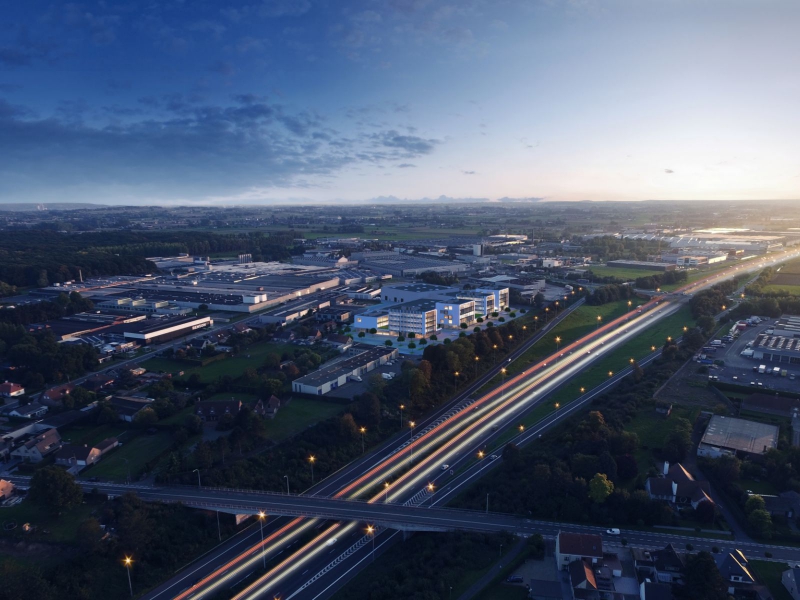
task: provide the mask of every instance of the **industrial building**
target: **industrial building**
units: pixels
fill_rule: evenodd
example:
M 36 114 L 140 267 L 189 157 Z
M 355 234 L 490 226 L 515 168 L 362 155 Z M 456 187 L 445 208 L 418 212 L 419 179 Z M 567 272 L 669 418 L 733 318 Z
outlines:
M 436 301 L 420 299 L 388 307 L 388 314 L 389 318 L 388 325 L 390 331 L 401 333 L 413 333 L 420 336 L 427 336 L 436 333 L 438 328 L 437 307 Z
M 741 419 L 718 415 L 712 416 L 698 447 L 697 455 L 715 458 L 725 455 L 761 455 L 772 449 L 777 447 L 779 430 L 777 426 Z
M 109 333 L 119 333 L 127 340 L 135 341 L 143 345 L 157 343 L 188 335 L 197 330 L 214 324 L 209 316 L 203 317 L 168 317 L 152 319 L 114 326 L 105 331 Z
M 469 265 L 462 262 L 457 262 L 434 258 L 423 257 L 395 252 L 366 252 L 358 253 L 360 257 L 359 266 L 368 268 L 379 273 L 400 277 L 407 277 L 414 276 L 429 272 L 452 274 L 464 273 L 471 269 Z M 357 258 L 356 253 L 350 258 Z
M 785 337 L 781 335 L 774 335 L 760 334 L 753 343 L 752 350 L 753 351 L 752 358 L 759 361 L 768 362 L 774 362 L 795 365 L 800 364 L 800 335 L 797 337 Z
M 360 378 L 364 375 L 398 356 L 397 348 L 364 346 L 359 344 L 348 350 L 352 356 L 327 367 L 323 367 L 292 382 L 292 392 L 316 395 L 323 395 L 336 389 L 354 378 Z
M 657 271 L 661 271 L 663 272 L 676 270 L 677 267 L 675 263 L 661 262 L 636 261 L 634 260 L 613 260 L 606 263 L 606 267 L 619 268 L 636 269 Z
M 780 336 L 788 338 L 800 338 L 800 316 L 788 315 L 782 315 L 773 328 L 773 334 L 776 336 Z

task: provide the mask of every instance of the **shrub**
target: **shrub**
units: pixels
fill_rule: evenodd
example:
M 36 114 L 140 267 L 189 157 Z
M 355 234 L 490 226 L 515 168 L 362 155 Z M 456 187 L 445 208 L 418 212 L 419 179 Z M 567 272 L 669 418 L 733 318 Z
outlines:
M 365 333 L 362 331 L 358 333 L 358 337 L 362 337 L 361 338 L 365 337 Z
M 423 338 L 419 341 L 419 345 L 422 346 L 427 344 L 428 342 L 428 340 L 424 338 Z
M 694 548 L 695 547 L 691 544 L 686 544 L 686 546 L 685 547 L 688 552 L 691 552 Z
M 493 327 L 494 325 L 491 321 L 487 323 L 487 327 Z
M 496 311 L 494 312 L 492 312 L 491 315 L 492 317 L 496 317 L 500 314 Z
M 499 317 L 498 321 L 501 322 L 505 322 L 505 318 L 503 317 Z
M 416 337 L 416 333 L 412 332 L 408 332 L 407 337 L 410 339 L 412 339 Z
M 391 340 L 386 340 L 385 342 L 385 346 L 389 347 L 393 346 L 393 344 Z
M 375 328 L 371 328 L 368 333 L 375 334 L 377 333 L 377 329 Z
M 414 342 L 410 342 L 408 345 L 409 350 L 410 349 L 413 349 L 417 347 L 417 346 Z
M 475 327 L 473 330 L 474 333 L 479 333 L 481 331 L 480 327 Z
M 437 335 L 433 334 L 434 335 L 430 335 L 430 340 L 433 341 L 437 341 L 438 339 Z
M 451 340 L 449 338 L 445 338 L 443 342 L 446 345 L 451 343 Z
M 715 554 L 719 553 L 719 547 L 714 546 L 711 548 L 711 552 Z
M 511 310 L 509 306 L 508 306 L 503 309 L 507 312 L 511 312 L 509 311 Z
M 765 557 L 768 558 L 772 558 L 773 556 L 773 554 L 771 552 L 767 551 L 765 553 Z
M 511 316 L 512 318 L 517 316 L 516 312 L 511 312 L 510 314 L 510 318 Z
M 401 335 L 400 334 L 397 338 L 398 343 L 399 342 L 402 342 L 406 340 L 405 336 Z
M 459 338 L 463 338 L 466 337 L 467 334 L 463 331 L 459 333 Z
M 463 329 L 467 329 L 468 326 L 467 323 L 461 323 L 460 327 Z
M 482 323 L 484 322 L 484 318 L 482 317 L 477 317 L 476 320 L 478 323 Z

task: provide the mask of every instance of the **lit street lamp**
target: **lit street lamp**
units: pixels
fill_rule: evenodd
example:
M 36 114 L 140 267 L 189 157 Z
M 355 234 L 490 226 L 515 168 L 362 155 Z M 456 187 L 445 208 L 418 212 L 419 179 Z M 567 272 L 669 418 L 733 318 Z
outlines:
M 372 562 L 374 562 L 375 543 L 376 527 L 372 526 L 373 525 L 368 525 L 366 532 L 372 537 Z
M 527 327 L 526 325 L 523 325 L 522 329 L 523 331 L 523 341 L 525 338 Z
M 365 451 L 365 440 L 364 436 L 366 432 L 366 428 L 362 426 L 359 431 L 360 431 L 362 444 L 362 455 Z
M 402 430 L 403 424 L 403 412 L 405 408 L 405 406 L 404 404 L 400 404 L 399 406 L 400 414 L 400 426 Z
M 612 377 L 613 375 L 613 371 L 609 371 L 608 374 L 609 377 Z
M 259 523 L 260 523 L 261 541 L 262 564 L 262 568 L 266 568 L 265 559 L 265 554 L 263 546 L 264 542 L 263 533 L 263 523 L 266 515 L 263 511 L 259 511 L 258 515 Z
M 413 453 L 414 445 L 413 438 L 414 436 L 413 431 L 415 426 L 415 422 L 410 420 L 409 424 L 411 433 L 410 440 L 410 459 L 413 464 Z
M 502 385 L 504 384 L 505 374 L 506 376 L 506 370 L 505 368 L 501 368 L 502 382 L 501 386 Z
M 130 594 L 133 599 L 132 583 L 130 571 L 131 571 L 132 561 L 131 557 L 126 556 L 123 562 L 127 572 L 129 585 Z
M 554 405 L 555 408 L 558 409 L 560 408 L 560 403 L 556 402 Z
M 312 487 L 314 484 L 314 468 L 313 470 L 315 460 L 315 456 L 311 455 L 310 455 L 308 460 L 309 460 L 310 467 L 312 480 Z
M 384 482 L 385 494 L 385 502 L 388 503 L 388 490 L 390 486 L 389 482 Z
M 597 317 L 597 324 L 596 329 L 599 329 L 599 325 L 600 325 L 602 318 L 599 314 Z
M 494 344 L 493 347 L 493 365 L 496 364 L 496 356 L 497 344 Z
M 538 322 L 538 316 L 534 316 L 534 331 L 535 333 Z
M 558 335 L 555 339 L 556 344 L 557 348 L 557 353 L 559 350 L 561 339 Z
M 519 430 L 520 432 L 524 432 L 524 428 L 525 430 L 524 424 L 520 424 L 519 426 Z
M 476 356 L 474 357 L 475 365 L 475 379 L 477 379 L 477 375 L 478 365 L 479 360 L 480 360 L 478 356 Z

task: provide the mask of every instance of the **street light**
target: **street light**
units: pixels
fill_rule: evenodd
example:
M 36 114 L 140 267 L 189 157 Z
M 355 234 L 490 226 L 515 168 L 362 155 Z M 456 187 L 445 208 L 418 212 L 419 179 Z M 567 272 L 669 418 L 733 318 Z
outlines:
M 127 572 L 128 577 L 130 594 L 133 599 L 132 583 L 131 574 L 132 558 L 126 555 L 123 562 Z
M 596 329 L 599 329 L 599 325 L 600 325 L 602 318 L 599 314 L 597 317 L 597 324 Z
M 435 488 L 435 487 L 433 483 L 429 483 L 426 487 L 426 488 L 429 493 L 433 493 Z
M 525 338 L 527 327 L 526 325 L 523 325 L 522 330 L 523 328 L 523 341 Z
M 384 482 L 385 494 L 385 502 L 388 503 L 388 490 L 390 486 L 389 482 Z
M 315 460 L 315 456 L 311 455 L 310 455 L 308 460 L 309 460 L 310 467 L 312 480 L 312 487 L 314 484 L 314 470 L 313 468 Z
M 264 519 L 266 515 L 263 511 L 259 511 L 258 516 L 259 521 L 260 525 L 261 538 L 262 566 L 265 570 L 266 565 L 265 560 L 265 554 L 263 546 L 264 542 L 263 533 L 263 525 Z
M 629 361 L 632 365 L 635 361 L 634 358 L 630 358 Z
M 477 455 L 479 459 L 485 458 L 484 457 L 485 455 L 483 451 L 481 450 L 479 450 Z
M 683 329 L 684 332 L 687 332 L 688 331 L 688 327 L 686 326 L 684 326 Z
M 400 404 L 399 406 L 400 412 L 400 423 L 401 429 L 403 426 L 403 412 L 405 408 L 405 406 L 404 404 Z
M 198 488 L 201 488 L 201 484 L 200 471 L 199 469 L 194 469 L 193 472 L 197 472 L 198 476 Z
M 632 301 L 629 300 L 627 303 L 629 310 L 630 311 L 632 307 Z
M 613 375 L 613 371 L 609 371 L 608 374 L 609 377 L 612 377 Z
M 372 526 L 373 525 L 368 525 L 366 530 L 368 534 L 372 537 L 372 562 L 374 562 L 375 542 L 376 527 Z
M 556 402 L 554 405 L 555 408 L 558 409 L 560 408 L 560 403 Z
M 506 373 L 506 369 L 505 368 L 501 368 L 502 381 L 501 385 L 504 385 L 504 381 Z
M 561 340 L 560 336 L 557 336 L 555 339 L 555 340 L 557 347 L 557 353 L 559 350 L 559 348 Z
M 581 387 L 580 389 L 580 393 L 583 394 L 585 393 L 585 387 Z
M 535 333 L 538 322 L 538 316 L 534 316 L 534 331 Z
M 524 428 L 525 430 L 524 424 L 520 424 L 519 426 L 519 430 L 520 432 L 524 432 Z
M 457 371 L 455 371 L 454 374 L 454 392 L 456 391 L 457 387 L 457 379 L 460 373 Z
M 411 433 L 410 440 L 410 459 L 413 464 L 413 445 L 414 447 L 413 439 L 413 435 L 414 437 L 413 431 L 415 426 L 415 422 L 410 420 L 409 424 Z
M 474 357 L 475 365 L 475 377 L 477 380 L 477 376 L 478 364 L 479 360 L 480 360 L 478 356 L 476 356 Z
M 359 430 L 361 435 L 362 447 L 362 455 L 365 451 L 365 440 L 364 436 L 366 432 L 366 428 L 362 426 Z
M 651 346 L 651 351 L 655 352 L 654 351 L 656 350 L 656 346 L 654 345 Z
M 672 337 L 670 336 L 667 337 L 667 342 L 671 342 L 672 341 Z

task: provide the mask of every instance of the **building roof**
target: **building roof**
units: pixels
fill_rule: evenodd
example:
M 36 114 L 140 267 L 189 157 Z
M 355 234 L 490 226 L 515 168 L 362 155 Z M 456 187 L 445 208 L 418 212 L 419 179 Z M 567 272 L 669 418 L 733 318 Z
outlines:
M 398 351 L 393 348 L 381 346 L 379 347 L 370 347 L 370 349 L 351 357 L 336 363 L 328 367 L 323 367 L 298 379 L 294 380 L 293 384 L 296 383 L 309 386 L 319 387 L 329 382 L 351 373 L 356 369 L 376 360 L 384 356 L 389 356 Z
M 407 312 L 412 313 L 432 311 L 436 308 L 436 300 L 419 299 L 417 300 L 406 302 L 388 308 L 389 312 Z
M 560 553 L 584 557 L 602 558 L 603 554 L 602 539 L 600 535 L 559 532 L 558 536 L 559 548 Z
M 387 289 L 388 289 L 418 293 L 441 292 L 445 292 L 455 289 L 449 286 L 444 286 L 435 284 L 421 283 L 410 283 L 406 284 L 392 284 L 388 286 L 382 286 Z
M 15 488 L 14 484 L 11 482 L 0 478 L 0 498 L 4 498 L 10 496 L 13 492 Z
M 4 394 L 6 395 L 15 393 L 20 392 L 24 392 L 24 387 L 18 384 L 11 382 L 6 381 L 0 384 L 0 394 Z
M 679 553 L 670 542 L 665 548 L 651 552 L 654 565 L 657 571 L 682 571 L 685 567 L 686 561 L 686 557 L 685 553 Z
M 570 563 L 568 569 L 572 587 L 582 589 L 597 590 L 598 588 L 595 576 L 591 565 L 583 560 L 575 560 Z
M 31 402 L 29 405 L 19 406 L 12 411 L 22 417 L 29 417 L 39 412 L 48 410 L 47 407 L 37 402 Z
M 82 445 L 65 444 L 55 453 L 56 460 L 67 460 L 86 461 L 94 448 L 86 445 L 80 446 Z
M 56 428 L 66 426 L 85 418 L 92 413 L 89 411 L 73 410 L 75 409 L 45 416 L 41 422 L 41 423 L 50 427 Z
M 268 408 L 272 410 L 277 410 L 281 405 L 281 401 L 274 395 L 273 395 L 268 399 L 267 404 Z
M 720 573 L 725 580 L 730 581 L 732 577 L 739 577 L 743 583 L 755 583 L 756 579 L 751 571 L 747 560 L 742 551 L 737 549 L 727 554 L 722 560 L 719 566 Z
M 777 447 L 778 434 L 779 430 L 778 426 L 719 415 L 713 415 L 701 441 L 702 444 L 755 454 L 763 454 L 766 450 Z
M 195 412 L 207 417 L 214 416 L 221 416 L 225 414 L 237 415 L 241 409 L 243 403 L 239 400 L 232 399 L 230 400 L 208 401 L 197 403 Z
M 50 428 L 29 439 L 24 445 L 26 449 L 30 450 L 36 447 L 42 455 L 43 455 L 52 449 L 56 445 L 60 444 L 61 440 L 61 436 L 55 428 Z
M 69 394 L 73 390 L 76 388 L 75 384 L 69 383 L 56 386 L 51 388 L 43 392 L 43 395 L 52 401 L 58 400 Z
M 93 446 L 102 452 L 104 452 L 118 444 L 118 441 L 116 437 L 111 437 L 105 439 L 98 443 Z
M 345 345 L 353 342 L 352 337 L 345 335 L 333 334 L 329 334 L 326 338 L 328 342 Z
M 648 581 L 643 583 L 643 591 L 642 600 L 672 600 L 673 597 L 671 587 L 667 584 L 651 582 Z

